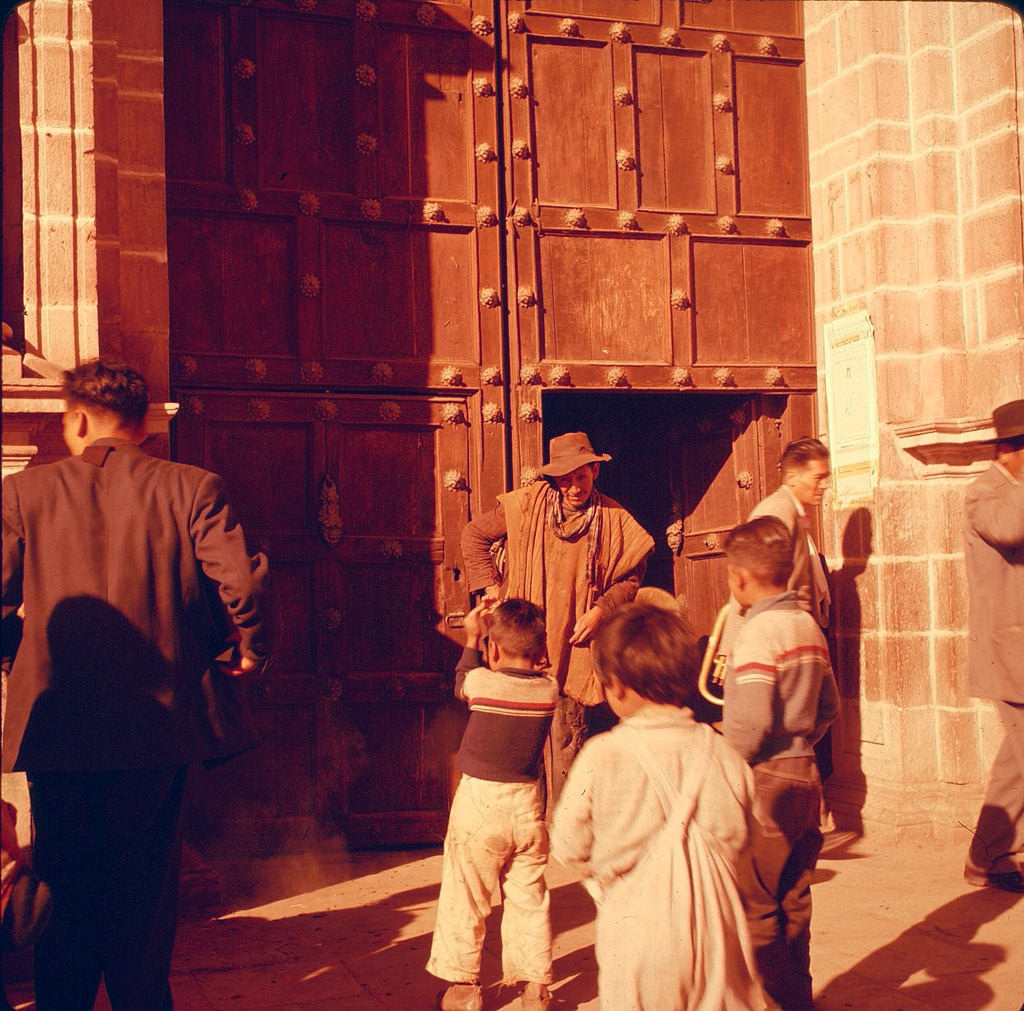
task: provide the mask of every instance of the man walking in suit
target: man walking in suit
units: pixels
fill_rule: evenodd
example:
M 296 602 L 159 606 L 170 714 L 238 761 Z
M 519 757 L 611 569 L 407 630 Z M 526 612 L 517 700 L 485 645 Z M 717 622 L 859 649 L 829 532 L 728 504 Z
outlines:
M 808 511 L 820 506 L 831 476 L 828 450 L 822 442 L 813 438 L 802 438 L 786 445 L 781 460 L 782 484 L 753 508 L 746 522 L 765 516 L 776 517 L 784 523 L 792 538 L 793 566 L 786 589 L 795 592 L 798 606 L 809 613 L 823 630 L 827 630 L 831 621 L 831 598 L 825 569 L 811 534 Z M 743 621 L 739 605 L 732 598 L 714 652 L 715 681 L 721 684 L 725 673 L 726 660 Z M 832 771 L 830 730 L 814 746 L 821 778 L 825 780 Z M 822 832 L 834 830 L 834 820 L 823 799 L 820 817 Z
M 748 521 L 763 516 L 775 516 L 785 523 L 793 538 L 793 570 L 787 589 L 796 591 L 799 605 L 811 614 L 823 629 L 829 626 L 831 618 L 831 600 L 827 580 L 817 547 L 810 536 L 808 510 L 819 507 L 831 476 L 827 448 L 817 439 L 805 438 L 789 443 L 785 448 L 781 459 L 782 483 L 778 489 L 760 502 L 751 512 Z
M 996 460 L 968 488 L 965 499 L 965 550 L 969 595 L 968 683 L 971 696 L 992 699 L 1006 732 L 992 766 L 982 805 L 965 864 L 965 879 L 971 884 L 1024 893 L 1022 862 L 1024 855 L 1024 400 L 1015 400 L 993 410 L 996 445 Z
M 63 434 L 72 457 L 23 471 L 3 481 L 3 571 L 4 655 L 13 653 L 3 745 L 3 768 L 27 773 L 35 831 L 34 864 L 53 891 L 53 917 L 35 949 L 36 1006 L 40 1011 L 92 1009 L 102 976 L 114 1011 L 172 1008 L 169 980 L 181 849 L 181 807 L 187 763 L 211 756 L 204 731 L 209 699 L 208 669 L 215 656 L 225 657 L 224 672 L 237 675 L 254 667 L 266 654 L 257 596 L 258 575 L 217 474 L 150 457 L 141 450 L 149 394 L 144 378 L 129 366 L 100 358 L 64 374 Z

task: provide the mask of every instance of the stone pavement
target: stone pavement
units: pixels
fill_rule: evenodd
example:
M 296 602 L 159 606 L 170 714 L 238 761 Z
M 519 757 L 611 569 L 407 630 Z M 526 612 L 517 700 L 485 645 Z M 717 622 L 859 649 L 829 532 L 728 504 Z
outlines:
M 425 973 L 441 864 L 439 849 L 398 852 L 289 856 L 250 861 L 217 860 L 223 886 L 220 915 L 183 919 L 178 935 L 173 982 L 177 1011 L 332 1009 L 339 1011 L 431 1009 L 440 984 Z M 881 844 L 849 836 L 834 837 L 818 868 L 814 889 L 813 967 L 819 1011 L 916 1011 L 926 1009 L 1018 1011 L 1024 1007 L 1024 896 L 968 887 L 960 878 L 963 846 L 934 843 Z M 598 1009 L 593 952 L 593 907 L 580 886 L 562 868 L 550 868 L 557 1008 Z M 487 1011 L 515 1007 L 514 994 L 499 987 L 500 967 L 496 916 L 491 915 L 483 971 Z M 8 985 L 10 1000 L 19 1009 L 33 1008 L 30 988 Z M 109 1007 L 102 994 L 96 1008 Z

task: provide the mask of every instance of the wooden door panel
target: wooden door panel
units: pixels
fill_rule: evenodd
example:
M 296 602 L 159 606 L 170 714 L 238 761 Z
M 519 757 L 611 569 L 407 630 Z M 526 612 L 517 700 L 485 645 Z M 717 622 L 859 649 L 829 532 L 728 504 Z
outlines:
M 225 47 L 224 24 L 221 11 L 211 7 L 191 8 L 169 5 L 164 10 L 165 64 L 174 68 L 174 72 L 166 74 L 164 99 L 166 168 L 168 178 L 225 185 L 229 182 L 226 144 L 227 116 L 223 83 L 226 75 L 223 64 Z M 203 116 L 196 116 L 196 109 L 203 109 Z
M 534 39 L 527 52 L 532 114 L 532 136 L 516 136 L 514 142 L 525 142 L 532 147 L 536 169 L 536 197 L 543 204 L 613 207 L 616 202 L 615 156 L 611 75 L 611 51 L 609 43 L 577 42 L 562 39 Z
M 695 313 L 695 359 L 696 363 L 809 364 L 814 360 L 810 291 L 810 249 L 806 243 L 780 243 L 694 238 L 691 244 L 693 269 L 693 302 Z
M 633 22 L 658 23 L 660 0 L 600 0 L 596 3 L 592 0 L 526 0 L 525 6 L 526 10 L 533 13 L 566 16 L 577 16 L 595 19 Z
M 747 0 L 681 0 L 682 23 L 689 26 L 718 29 L 729 28 L 748 33 L 778 33 L 782 35 L 799 35 L 802 29 L 800 0 L 769 0 L 765 2 L 751 2 Z
M 329 221 L 324 224 L 324 357 L 385 360 L 426 360 L 443 351 L 444 358 L 466 361 L 478 360 L 475 231 L 462 227 L 398 229 L 343 222 Z
M 361 674 L 369 672 L 403 672 L 426 671 L 436 673 L 438 682 L 450 679 L 450 673 L 443 669 L 443 658 L 446 651 L 433 641 L 440 616 L 435 593 L 433 565 L 429 559 L 418 562 L 403 557 L 376 564 L 350 564 L 345 566 L 339 603 L 344 616 L 343 655 L 337 659 L 343 667 L 342 674 Z
M 808 161 L 805 120 L 806 94 L 802 63 L 794 61 L 737 58 L 734 64 L 737 117 L 737 156 L 739 187 L 739 209 L 741 213 L 773 215 L 780 218 L 809 216 Z
M 474 201 L 473 140 L 474 131 L 472 97 L 470 39 L 466 34 L 388 30 L 382 42 L 378 75 L 382 191 L 390 195 L 470 202 Z
M 714 160 L 715 154 L 712 127 L 711 70 L 709 53 L 656 50 L 638 50 L 635 57 L 637 120 L 641 205 L 644 209 L 713 213 L 715 209 Z
M 168 244 L 171 326 L 175 349 L 185 352 L 244 355 L 297 353 L 295 297 L 297 254 L 294 229 L 280 219 L 179 210 L 168 213 Z
M 539 257 L 543 270 L 542 358 L 571 361 L 613 362 L 668 362 L 672 361 L 670 307 L 668 298 L 669 250 L 666 236 L 641 236 L 627 239 L 614 236 L 548 232 L 539 239 Z M 599 299 L 594 298 L 595 291 L 602 293 Z
M 411 427 L 397 420 L 393 426 L 373 428 L 339 425 L 339 472 L 345 491 L 342 501 L 343 536 L 378 536 L 420 537 L 433 533 L 437 526 L 437 509 L 434 432 L 427 428 Z
M 372 705 L 350 705 L 345 728 L 350 766 L 346 834 L 350 844 L 379 845 L 383 838 L 394 844 L 432 842 L 438 845 L 444 838 L 452 789 L 450 772 L 452 760 L 465 718 L 444 705 L 420 706 L 393 699 L 385 709 L 375 699 Z
M 761 496 L 763 485 L 761 477 L 757 398 L 730 398 L 718 401 L 705 400 L 701 417 L 692 416 L 684 427 L 683 445 L 699 447 L 698 452 L 688 455 L 682 466 L 681 477 L 684 505 L 683 540 L 676 567 L 677 591 L 685 595 L 688 619 L 700 633 L 709 631 L 718 610 L 728 599 L 723 542 L 729 530 L 743 522 Z
M 477 367 L 502 360 L 496 335 L 481 321 L 479 288 L 500 289 L 496 164 L 475 154 L 479 142 L 497 146 L 493 84 L 483 93 L 475 85 L 494 79 L 493 42 L 470 31 L 472 4 L 428 8 L 433 18 L 409 4 L 384 5 L 370 22 L 353 19 L 351 4 L 322 4 L 315 10 L 213 3 L 203 5 L 167 0 L 166 45 L 176 62 L 168 64 L 168 145 L 183 151 L 200 144 L 195 156 L 169 165 L 168 198 L 172 341 L 178 378 L 226 387 L 318 383 L 362 389 L 390 383 L 392 377 L 372 369 L 383 361 L 403 388 L 439 387 L 447 361 Z M 197 91 L 187 76 L 194 73 L 219 111 L 216 124 L 196 115 Z M 430 363 L 428 368 L 396 369 L 392 362 Z M 479 227 L 480 201 L 488 224 Z
M 356 190 L 356 124 L 351 113 L 356 105 L 358 85 L 354 73 L 354 42 L 351 22 L 332 20 L 313 20 L 285 11 L 264 10 L 250 15 L 258 20 L 258 54 L 251 92 L 255 95 L 256 123 L 255 145 L 259 155 L 259 184 L 264 189 L 283 188 L 289 192 L 322 191 L 353 194 Z
M 458 536 L 467 518 L 468 439 L 465 425 L 451 424 L 453 404 L 464 419 L 467 405 L 460 398 L 307 396 L 272 394 L 261 397 L 188 390 L 176 432 L 180 458 L 221 472 L 249 540 L 270 556 L 274 607 L 274 648 L 265 668 L 249 678 L 250 695 L 260 725 L 271 729 L 257 750 L 205 781 L 195 801 L 199 822 L 223 831 L 241 830 L 246 810 L 262 846 L 272 846 L 293 833 L 340 828 L 361 843 L 435 841 L 446 816 L 452 756 L 460 727 L 451 697 L 452 673 L 461 647 L 454 637 L 467 602 L 456 563 Z M 230 809 L 220 808 L 216 791 L 226 787 L 234 798 Z M 419 783 L 414 805 L 405 786 Z M 447 737 L 420 739 L 444 727 Z M 404 743 L 394 755 L 388 751 L 397 739 Z
M 708 390 L 814 389 L 807 174 L 799 6 L 793 3 L 591 3 L 574 0 L 509 0 L 508 11 L 521 15 L 505 33 L 509 64 L 503 80 L 508 114 L 508 202 L 513 211 L 509 288 L 520 296 L 510 308 L 511 371 L 521 379 L 511 390 L 513 416 L 524 419 L 513 434 L 513 474 L 528 473 L 543 461 L 543 389 L 671 389 L 697 396 Z

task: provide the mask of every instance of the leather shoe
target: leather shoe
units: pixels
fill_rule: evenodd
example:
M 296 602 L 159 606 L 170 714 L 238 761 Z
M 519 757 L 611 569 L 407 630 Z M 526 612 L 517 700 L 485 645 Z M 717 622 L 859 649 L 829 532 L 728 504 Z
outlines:
M 990 887 L 1013 893 L 1024 893 L 1024 874 L 1018 870 L 1009 872 L 980 874 L 970 873 L 965 873 L 965 880 L 970 884 L 977 887 Z
M 437 998 L 437 1006 L 440 1011 L 482 1011 L 483 1004 L 481 986 L 477 983 L 452 983 L 447 989 L 439 994 Z

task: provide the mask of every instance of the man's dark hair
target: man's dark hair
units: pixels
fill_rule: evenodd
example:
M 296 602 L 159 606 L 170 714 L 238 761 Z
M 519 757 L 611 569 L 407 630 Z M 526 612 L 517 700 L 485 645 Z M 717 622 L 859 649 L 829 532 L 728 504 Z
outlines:
M 725 554 L 731 563 L 747 570 L 762 584 L 785 587 L 793 570 L 793 538 L 786 524 L 775 516 L 762 516 L 735 528 L 727 535 L 724 546 Z
M 653 702 L 681 707 L 689 704 L 696 690 L 700 661 L 697 640 L 679 614 L 653 604 L 634 603 L 617 610 L 599 631 L 594 644 L 594 666 L 600 682 L 607 687 L 613 678 L 642 697 Z
M 146 381 L 138 371 L 124 363 L 110 358 L 98 358 L 83 362 L 74 369 L 63 373 L 63 394 L 70 405 L 88 409 L 113 413 L 134 426 L 140 424 L 145 418 L 149 402 L 149 393 Z
M 801 469 L 813 460 L 829 460 L 828 448 L 819 440 L 812 438 L 803 438 L 787 444 L 783 452 L 780 465 L 783 475 L 792 470 Z
M 546 636 L 545 615 L 541 608 L 525 599 L 511 598 L 499 604 L 489 617 L 488 636 L 503 652 L 536 663 L 544 656 L 546 649 Z

